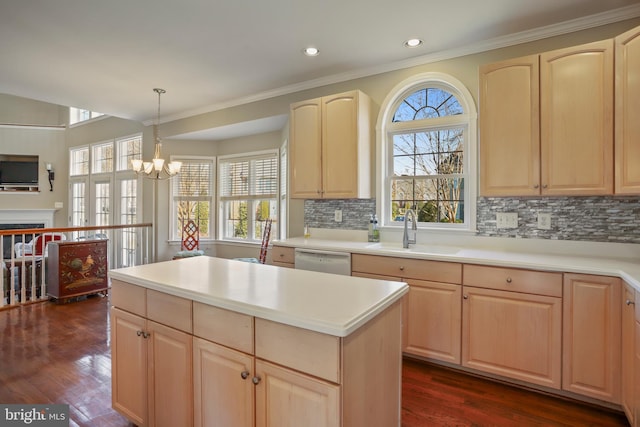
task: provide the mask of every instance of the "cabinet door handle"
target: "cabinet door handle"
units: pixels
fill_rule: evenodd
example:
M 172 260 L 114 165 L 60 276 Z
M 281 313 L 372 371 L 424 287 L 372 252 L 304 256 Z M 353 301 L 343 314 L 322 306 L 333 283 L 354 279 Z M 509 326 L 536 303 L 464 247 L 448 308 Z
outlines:
M 625 300 L 626 305 L 630 306 L 631 305 L 635 305 L 635 302 L 627 299 L 626 302 Z
M 549 186 L 545 184 L 546 185 L 541 186 L 545 189 Z
M 512 279 L 511 277 L 507 277 L 506 282 L 508 283 L 512 283 Z
M 137 336 L 142 336 L 143 332 L 141 330 L 137 330 L 139 331 L 136 331 Z
M 538 189 L 539 187 L 539 185 L 537 184 L 533 186 L 534 189 Z
M 247 379 L 250 374 L 250 372 L 246 370 L 241 372 L 241 378 L 243 379 Z
M 142 331 L 144 332 L 142 332 L 142 337 L 145 339 L 149 338 L 151 334 L 147 332 Z
M 468 295 L 464 294 L 466 295 L 463 295 L 463 299 L 467 300 L 468 299 Z
M 259 376 L 254 376 L 252 379 L 253 384 L 256 385 L 260 383 L 261 379 Z

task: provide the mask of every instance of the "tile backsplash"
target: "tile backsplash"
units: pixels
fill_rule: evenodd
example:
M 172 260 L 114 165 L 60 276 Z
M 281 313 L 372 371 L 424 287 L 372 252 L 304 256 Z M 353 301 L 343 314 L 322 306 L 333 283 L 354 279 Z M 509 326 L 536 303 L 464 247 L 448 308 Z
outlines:
M 602 242 L 640 243 L 640 197 L 599 197 L 502 198 L 479 198 L 477 206 L 477 235 L 485 236 Z M 375 199 L 362 199 L 328 200 L 305 200 L 304 207 L 305 222 L 314 228 L 366 230 L 368 226 L 369 215 L 375 211 Z M 511 229 L 497 229 L 496 216 L 497 212 L 513 212 L 518 214 L 518 227 Z M 538 228 L 538 213 L 551 213 L 551 228 L 546 230 Z M 342 210 L 342 222 L 334 222 L 335 210 Z

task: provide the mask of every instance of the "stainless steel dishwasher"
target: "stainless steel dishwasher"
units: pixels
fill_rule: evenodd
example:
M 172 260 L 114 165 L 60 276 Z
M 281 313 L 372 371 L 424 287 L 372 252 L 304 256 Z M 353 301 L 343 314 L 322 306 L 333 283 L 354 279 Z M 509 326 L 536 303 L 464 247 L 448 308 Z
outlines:
M 301 269 L 322 272 L 346 275 L 351 275 L 351 254 L 347 252 L 338 252 L 310 249 L 305 249 L 295 248 L 295 269 Z

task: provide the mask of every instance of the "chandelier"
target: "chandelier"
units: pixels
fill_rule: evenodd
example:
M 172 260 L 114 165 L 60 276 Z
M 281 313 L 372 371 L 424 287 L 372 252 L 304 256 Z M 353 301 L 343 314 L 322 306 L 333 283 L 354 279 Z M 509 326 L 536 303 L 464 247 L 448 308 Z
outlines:
M 153 159 L 147 163 L 140 159 L 132 159 L 131 162 L 134 172 L 139 175 L 142 174 L 147 178 L 159 180 L 167 179 L 171 178 L 179 173 L 181 168 L 182 163 L 178 161 L 172 161 L 165 165 L 165 161 L 161 156 L 161 149 L 162 143 L 158 133 L 158 127 L 160 120 L 160 99 L 162 94 L 166 93 L 166 90 L 159 88 L 155 88 L 152 90 L 158 94 L 158 102 L 157 119 L 153 129 L 155 145 L 155 150 Z

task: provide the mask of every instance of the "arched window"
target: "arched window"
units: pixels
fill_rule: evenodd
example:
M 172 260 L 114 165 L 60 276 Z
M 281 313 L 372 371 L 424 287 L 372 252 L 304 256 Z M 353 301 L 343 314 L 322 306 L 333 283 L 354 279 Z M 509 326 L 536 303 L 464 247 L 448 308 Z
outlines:
M 378 124 L 378 134 L 381 139 L 381 168 L 383 180 L 379 196 L 383 226 L 401 225 L 408 209 L 415 210 L 420 228 L 436 228 L 475 230 L 476 164 L 476 108 L 470 93 L 460 82 L 450 76 L 438 73 L 425 73 L 411 78 L 400 84 L 391 92 L 383 104 Z

